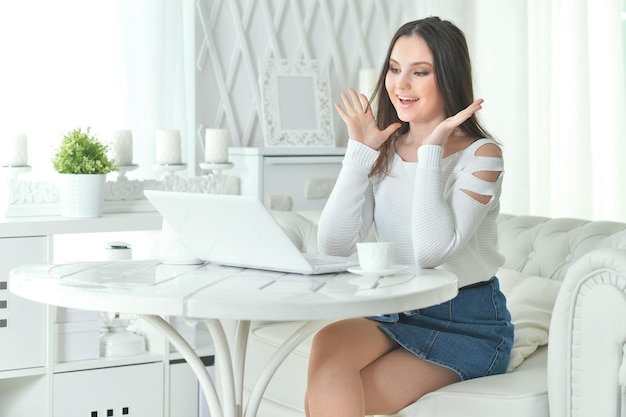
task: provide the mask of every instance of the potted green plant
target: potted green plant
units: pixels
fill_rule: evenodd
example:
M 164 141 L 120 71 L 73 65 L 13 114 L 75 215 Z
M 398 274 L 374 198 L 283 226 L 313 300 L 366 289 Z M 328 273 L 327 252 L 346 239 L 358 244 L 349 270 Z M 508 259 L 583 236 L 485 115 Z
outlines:
M 91 127 L 85 130 L 78 128 L 71 131 L 64 136 L 52 160 L 53 167 L 59 174 L 59 199 L 61 215 L 69 217 L 101 217 L 104 195 L 104 187 L 107 173 L 117 170 L 108 156 L 108 145 L 100 142 L 96 135 L 91 133 Z

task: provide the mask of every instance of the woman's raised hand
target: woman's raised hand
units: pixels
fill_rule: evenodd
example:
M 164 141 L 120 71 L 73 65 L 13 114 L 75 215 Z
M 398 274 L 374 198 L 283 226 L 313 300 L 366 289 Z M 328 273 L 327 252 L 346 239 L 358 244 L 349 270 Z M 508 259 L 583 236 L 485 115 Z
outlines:
M 343 108 L 339 103 L 335 103 L 336 109 L 348 128 L 349 138 L 362 143 L 371 148 L 376 150 L 389 138 L 391 134 L 402 125 L 399 123 L 393 123 L 384 130 L 380 130 L 377 126 L 371 106 L 367 98 L 364 94 L 359 94 L 353 89 L 349 89 L 347 93 L 342 93 L 341 96 L 343 103 Z
M 439 145 L 443 145 L 444 141 L 453 133 L 453 131 L 476 112 L 482 108 L 483 99 L 477 99 L 467 107 L 456 114 L 447 118 L 441 122 L 425 140 L 423 144 Z

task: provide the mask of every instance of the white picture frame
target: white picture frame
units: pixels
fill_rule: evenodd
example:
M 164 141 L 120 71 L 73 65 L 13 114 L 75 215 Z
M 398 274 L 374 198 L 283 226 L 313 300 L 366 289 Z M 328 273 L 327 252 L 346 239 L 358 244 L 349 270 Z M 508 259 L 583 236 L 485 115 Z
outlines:
M 264 142 L 266 147 L 287 146 L 307 146 L 330 147 L 335 145 L 329 82 L 327 71 L 323 70 L 317 60 L 303 60 L 269 59 L 262 62 L 260 66 L 260 81 L 262 104 L 262 113 L 264 133 Z

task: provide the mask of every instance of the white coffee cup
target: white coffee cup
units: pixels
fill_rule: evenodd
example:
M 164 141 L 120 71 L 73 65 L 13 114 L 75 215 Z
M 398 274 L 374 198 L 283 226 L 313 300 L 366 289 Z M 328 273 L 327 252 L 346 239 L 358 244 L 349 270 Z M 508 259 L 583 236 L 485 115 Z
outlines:
M 379 271 L 388 269 L 392 267 L 393 259 L 393 242 L 361 242 L 357 244 L 357 248 L 358 258 L 360 266 L 363 271 Z

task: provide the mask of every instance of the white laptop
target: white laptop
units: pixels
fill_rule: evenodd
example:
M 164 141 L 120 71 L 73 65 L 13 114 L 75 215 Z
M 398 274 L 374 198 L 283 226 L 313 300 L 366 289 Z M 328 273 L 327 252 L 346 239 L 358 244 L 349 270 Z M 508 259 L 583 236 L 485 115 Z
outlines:
M 195 256 L 203 260 L 222 265 L 261 269 L 304 274 L 319 274 L 343 271 L 350 267 L 358 265 L 358 260 L 351 258 L 305 254 L 299 251 L 267 209 L 259 200 L 251 197 L 230 195 L 221 195 L 198 193 L 145 190 L 145 194 L 148 199 L 177 233 Z

